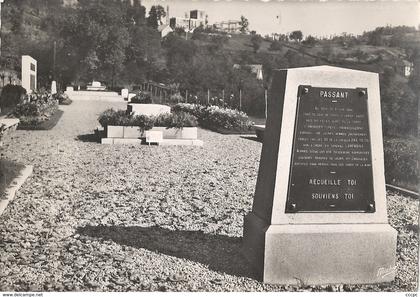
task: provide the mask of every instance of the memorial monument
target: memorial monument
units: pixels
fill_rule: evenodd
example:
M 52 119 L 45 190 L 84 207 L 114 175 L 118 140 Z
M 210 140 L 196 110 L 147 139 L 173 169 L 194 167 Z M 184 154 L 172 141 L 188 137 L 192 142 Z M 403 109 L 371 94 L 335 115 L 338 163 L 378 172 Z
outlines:
M 295 284 L 372 283 L 392 281 L 395 276 L 395 261 L 397 232 L 388 224 L 386 202 L 379 83 L 379 74 L 327 66 L 319 66 L 275 71 L 270 89 L 268 115 L 252 212 L 245 217 L 244 230 L 243 253 L 259 273 L 264 283 Z
M 26 55 L 25 55 L 23 56 L 22 57 L 22 66 L 21 73 L 22 77 L 21 79 L 22 83 L 22 87 L 26 89 L 27 93 L 32 93 L 32 91 L 36 91 L 37 87 L 37 61 L 30 56 Z

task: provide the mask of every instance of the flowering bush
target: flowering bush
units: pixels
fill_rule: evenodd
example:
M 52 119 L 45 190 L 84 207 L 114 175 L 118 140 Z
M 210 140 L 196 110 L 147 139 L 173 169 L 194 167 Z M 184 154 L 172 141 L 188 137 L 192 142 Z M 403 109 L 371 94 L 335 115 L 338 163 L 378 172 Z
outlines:
M 252 123 L 249 119 L 247 115 L 243 112 L 236 110 L 214 106 L 205 106 L 196 104 L 180 103 L 171 108 L 174 112 L 181 111 L 189 113 L 197 117 L 199 123 L 202 127 L 210 129 L 219 129 L 239 131 L 243 131 L 250 130 Z
M 45 92 L 33 92 L 33 93 L 26 95 L 24 101 L 16 106 L 12 114 L 14 116 L 22 120 L 21 118 L 32 117 L 48 117 L 55 113 L 58 109 L 58 102 L 49 93 Z
M 115 110 L 111 108 L 111 109 L 106 110 L 99 116 L 98 121 L 103 127 L 107 127 L 108 125 L 117 126 L 137 126 L 144 130 L 148 130 L 156 126 L 171 128 L 193 127 L 197 126 L 197 119 L 193 116 L 189 114 L 181 112 L 170 114 L 162 114 L 156 117 L 151 117 L 143 115 L 132 115 L 128 113 L 124 110 Z
M 152 102 L 151 96 L 150 92 L 140 91 L 133 97 L 130 100 L 131 103 L 146 104 L 151 104 Z
M 58 100 L 59 104 L 62 105 L 70 105 L 72 102 L 68 95 L 62 92 L 59 92 L 51 96 L 56 100 Z
M 196 127 L 197 125 L 197 119 L 194 115 L 181 111 L 176 111 L 178 112 L 168 113 L 162 114 L 156 117 L 154 122 L 154 126 L 158 126 L 170 128 L 175 128 L 180 129 L 184 127 Z

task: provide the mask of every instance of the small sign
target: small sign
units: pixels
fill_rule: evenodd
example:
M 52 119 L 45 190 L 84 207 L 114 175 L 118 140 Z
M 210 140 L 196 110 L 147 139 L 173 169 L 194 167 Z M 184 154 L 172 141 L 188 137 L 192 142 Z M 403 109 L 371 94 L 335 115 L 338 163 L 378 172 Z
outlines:
M 163 135 L 162 131 L 146 131 L 145 134 L 146 138 L 146 142 L 150 144 L 151 143 L 158 143 L 162 141 L 163 139 Z
M 286 213 L 301 212 L 375 212 L 370 135 L 368 120 L 367 99 L 367 89 L 358 88 L 352 89 L 324 88 L 305 86 L 299 86 L 294 134 L 286 209 Z

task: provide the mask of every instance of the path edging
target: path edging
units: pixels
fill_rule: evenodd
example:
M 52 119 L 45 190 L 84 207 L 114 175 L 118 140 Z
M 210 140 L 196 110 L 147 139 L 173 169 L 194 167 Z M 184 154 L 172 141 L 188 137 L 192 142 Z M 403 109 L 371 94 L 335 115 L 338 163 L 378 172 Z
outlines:
M 401 194 L 403 194 L 409 196 L 413 198 L 419 198 L 419 193 L 403 188 L 394 185 L 388 184 L 386 184 L 386 187 L 387 189 L 395 191 Z
M 32 165 L 28 165 L 23 168 L 20 172 L 18 176 L 10 183 L 10 187 L 6 189 L 6 197 L 4 200 L 0 200 L 0 216 L 2 215 L 10 201 L 12 201 L 14 198 L 17 192 L 27 179 L 32 173 L 33 171 L 33 167 Z

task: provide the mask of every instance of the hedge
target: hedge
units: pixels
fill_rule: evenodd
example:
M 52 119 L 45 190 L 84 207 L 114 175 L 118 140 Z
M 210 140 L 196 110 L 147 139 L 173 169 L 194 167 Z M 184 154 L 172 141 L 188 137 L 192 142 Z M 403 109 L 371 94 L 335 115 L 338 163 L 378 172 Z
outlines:
M 418 192 L 418 182 L 419 184 L 418 175 L 419 171 L 418 164 L 418 140 L 415 138 L 385 138 L 384 141 L 385 176 L 387 183 L 408 188 L 411 190 Z

